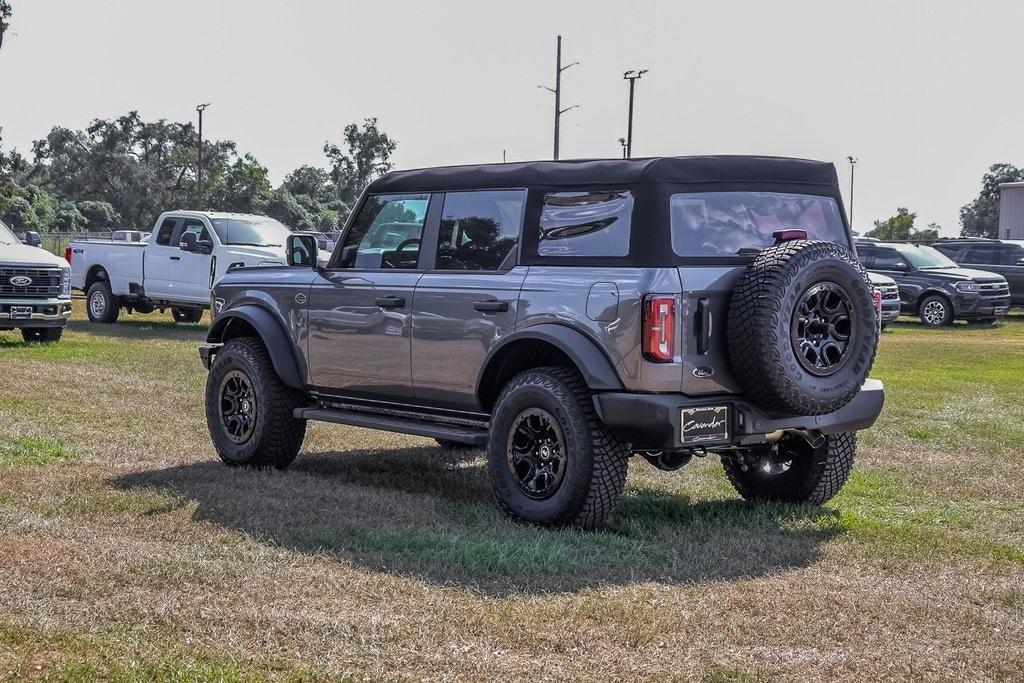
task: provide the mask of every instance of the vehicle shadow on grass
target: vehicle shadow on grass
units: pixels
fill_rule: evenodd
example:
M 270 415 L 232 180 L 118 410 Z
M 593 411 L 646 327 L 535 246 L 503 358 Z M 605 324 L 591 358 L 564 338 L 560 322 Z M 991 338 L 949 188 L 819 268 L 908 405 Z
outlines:
M 309 553 L 330 555 L 374 570 L 416 578 L 440 585 L 468 586 L 487 595 L 540 594 L 576 591 L 595 586 L 632 584 L 646 581 L 682 583 L 728 580 L 769 575 L 807 566 L 816 560 L 822 544 L 838 532 L 834 512 L 820 508 L 769 504 L 748 505 L 736 498 L 695 502 L 687 496 L 631 487 L 606 531 L 596 532 L 540 529 L 506 520 L 493 503 L 481 451 L 450 451 L 427 447 L 303 454 L 287 472 L 259 472 L 225 467 L 218 462 L 203 462 L 125 475 L 109 482 L 122 490 L 157 490 L 198 506 L 193 518 L 247 533 L 261 541 Z
M 197 324 L 185 323 L 178 323 L 166 318 L 141 315 L 137 317 L 122 316 L 116 323 L 96 323 L 80 320 L 69 321 L 68 330 L 74 332 L 84 332 L 93 336 L 123 339 L 165 339 L 200 342 L 205 340 L 209 329 L 205 322 Z

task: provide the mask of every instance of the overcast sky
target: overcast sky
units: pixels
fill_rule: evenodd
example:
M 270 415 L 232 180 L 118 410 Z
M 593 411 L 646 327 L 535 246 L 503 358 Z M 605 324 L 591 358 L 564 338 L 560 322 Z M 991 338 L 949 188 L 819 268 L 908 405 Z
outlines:
M 904 206 L 919 213 L 919 226 L 938 221 L 950 235 L 958 230 L 958 208 L 977 194 L 982 173 L 992 162 L 1024 163 L 1024 88 L 1018 84 L 1024 2 L 826 2 L 639 2 L 342 2 L 302 0 L 12 0 L 14 16 L 0 55 L 0 118 L 5 146 L 26 151 L 55 124 L 80 128 L 96 117 L 114 117 L 135 108 L 147 119 L 191 119 L 197 103 L 212 102 L 203 125 L 209 137 L 232 139 L 267 166 L 275 183 L 301 163 L 323 164 L 323 141 L 339 140 L 344 125 L 373 115 L 398 143 L 398 168 L 489 161 L 551 158 L 553 97 L 536 85 L 553 85 L 555 35 L 562 33 L 564 60 L 582 62 L 563 74 L 563 106 L 580 105 L 562 118 L 562 158 L 618 156 L 626 125 L 626 68 L 651 69 L 637 86 L 634 156 L 742 153 L 800 156 L 836 162 L 846 194 L 849 190 L 848 154 L 859 157 L 856 173 L 855 230 Z

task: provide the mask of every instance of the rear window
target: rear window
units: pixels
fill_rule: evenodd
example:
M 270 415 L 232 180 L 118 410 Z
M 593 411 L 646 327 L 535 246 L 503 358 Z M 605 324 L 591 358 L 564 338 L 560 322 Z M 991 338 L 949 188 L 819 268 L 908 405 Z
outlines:
M 562 192 L 545 194 L 540 223 L 538 255 L 553 257 L 607 257 L 624 256 L 629 253 L 630 237 L 630 224 L 634 202 L 632 193 L 628 191 L 592 191 L 588 192 Z
M 774 243 L 773 232 L 785 229 L 803 229 L 810 239 L 829 241 L 848 246 L 849 242 L 837 204 L 833 198 L 808 195 L 765 192 L 708 192 L 704 193 L 680 193 L 671 195 L 670 206 L 673 251 L 680 256 L 729 256 L 754 254 Z

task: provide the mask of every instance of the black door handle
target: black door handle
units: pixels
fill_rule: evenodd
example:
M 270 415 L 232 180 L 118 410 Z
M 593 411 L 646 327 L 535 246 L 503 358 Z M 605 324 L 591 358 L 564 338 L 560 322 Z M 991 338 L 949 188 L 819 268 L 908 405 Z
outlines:
M 178 256 L 170 256 L 169 259 L 173 261 L 180 261 L 180 257 Z
M 379 297 L 375 299 L 375 304 L 380 307 L 385 308 L 395 308 L 404 307 L 406 302 L 403 297 L 393 296 L 387 296 L 385 297 Z
M 697 353 L 701 355 L 706 355 L 710 349 L 710 343 L 713 323 L 709 300 L 706 298 L 702 298 L 697 301 L 696 314 L 695 316 L 696 320 Z
M 474 303 L 474 309 L 478 311 L 487 312 L 505 312 L 509 310 L 508 302 L 502 301 L 494 301 L 488 300 L 486 301 L 478 301 Z

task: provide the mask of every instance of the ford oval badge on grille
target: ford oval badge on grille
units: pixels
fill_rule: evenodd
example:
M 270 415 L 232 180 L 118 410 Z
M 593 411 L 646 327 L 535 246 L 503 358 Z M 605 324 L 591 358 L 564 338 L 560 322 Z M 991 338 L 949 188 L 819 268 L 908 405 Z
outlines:
M 16 287 L 27 287 L 32 284 L 33 280 L 30 277 L 22 275 L 17 275 L 9 278 L 9 283 Z

